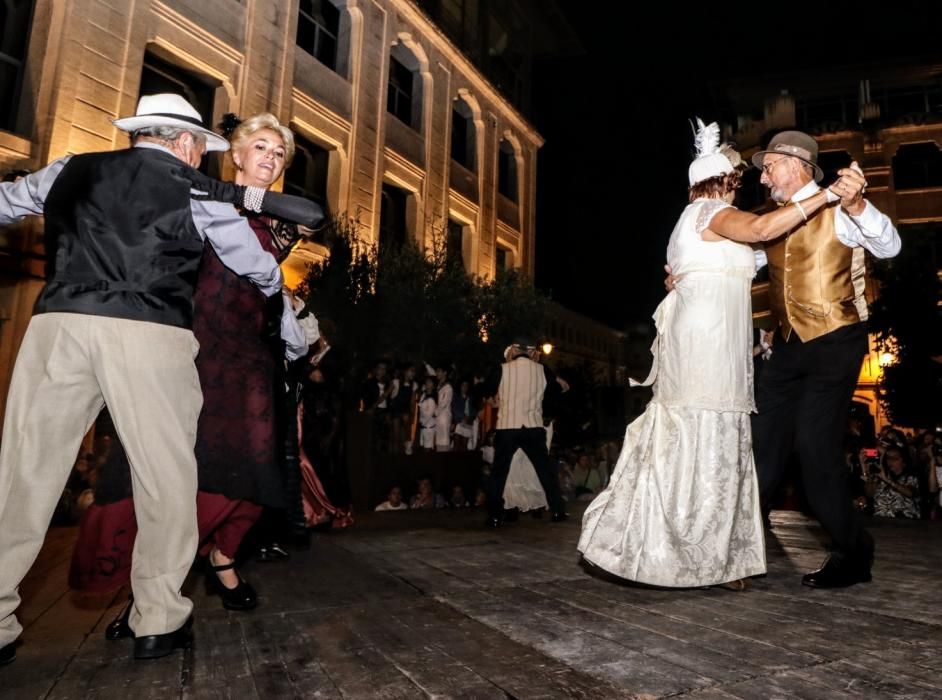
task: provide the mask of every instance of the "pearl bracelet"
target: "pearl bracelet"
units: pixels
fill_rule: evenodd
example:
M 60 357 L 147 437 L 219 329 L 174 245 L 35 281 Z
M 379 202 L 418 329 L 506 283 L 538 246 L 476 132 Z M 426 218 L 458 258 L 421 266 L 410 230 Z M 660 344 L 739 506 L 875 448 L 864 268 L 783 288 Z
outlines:
M 266 191 L 264 187 L 246 186 L 243 201 L 244 209 L 258 213 L 262 212 L 262 205 Z

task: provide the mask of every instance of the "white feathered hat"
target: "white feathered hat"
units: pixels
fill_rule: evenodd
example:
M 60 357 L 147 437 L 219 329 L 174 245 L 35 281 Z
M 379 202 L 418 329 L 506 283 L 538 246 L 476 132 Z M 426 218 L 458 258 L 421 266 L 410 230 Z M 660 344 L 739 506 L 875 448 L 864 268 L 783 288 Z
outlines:
M 696 150 L 696 158 L 690 165 L 688 169 L 689 186 L 692 186 L 707 179 L 732 173 L 735 169 L 732 163 L 720 150 L 720 129 L 716 121 L 706 126 L 700 118 L 696 118 L 696 127 L 694 137 L 694 142 Z

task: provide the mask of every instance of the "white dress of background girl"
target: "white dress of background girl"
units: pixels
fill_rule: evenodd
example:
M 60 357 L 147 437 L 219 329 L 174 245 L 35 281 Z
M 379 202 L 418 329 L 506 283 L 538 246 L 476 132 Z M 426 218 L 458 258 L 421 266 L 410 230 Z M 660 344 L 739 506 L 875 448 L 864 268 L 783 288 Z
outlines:
M 438 389 L 436 413 L 435 414 L 436 423 L 435 430 L 435 449 L 439 451 L 448 451 L 451 447 L 452 414 L 451 407 L 453 396 L 453 388 L 450 382 L 446 378 L 440 385 Z
M 546 497 L 532 463 L 527 457 L 523 450 L 518 449 L 513 456 L 503 494 L 505 509 L 517 508 L 524 512 L 530 510 L 548 507 Z M 553 427 L 552 423 L 546 428 L 547 438 L 547 449 L 549 449 L 553 434 Z

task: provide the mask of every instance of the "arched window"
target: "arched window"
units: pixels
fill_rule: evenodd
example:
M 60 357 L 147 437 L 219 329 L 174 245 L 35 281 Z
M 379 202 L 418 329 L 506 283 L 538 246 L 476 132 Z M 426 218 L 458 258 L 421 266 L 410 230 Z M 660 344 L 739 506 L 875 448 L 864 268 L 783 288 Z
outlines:
M 300 0 L 296 41 L 297 45 L 333 71 L 337 71 L 341 10 L 329 0 Z
M 12 131 L 16 130 L 16 121 L 28 47 L 34 2 L 30 0 L 2 0 L 0 4 L 0 129 Z
M 407 210 L 410 193 L 403 189 L 384 182 L 381 192 L 380 226 L 379 247 L 380 254 L 386 251 L 399 249 L 405 244 L 409 237 L 407 225 Z
M 942 154 L 937 144 L 933 142 L 918 143 L 901 145 L 892 160 L 892 166 L 894 183 L 896 190 L 915 189 L 942 186 Z
M 516 153 L 513 143 L 507 139 L 502 139 L 499 146 L 498 161 L 498 192 L 509 199 L 514 202 L 518 202 L 518 179 Z
M 842 150 L 840 151 L 823 151 L 819 153 L 817 162 L 819 166 L 824 172 L 824 176 L 821 182 L 823 186 L 833 183 L 837 178 L 837 171 L 841 169 L 849 167 L 853 159 L 850 153 Z
M 295 134 L 296 149 L 294 159 L 286 171 L 285 176 L 284 191 L 288 193 L 311 199 L 322 205 L 327 205 L 327 188 L 330 152 L 300 135 Z
M 420 61 L 416 55 L 402 43 L 397 43 L 392 48 L 390 54 L 387 99 L 387 110 L 403 123 L 420 132 L 423 97 Z
M 464 99 L 457 99 L 453 104 L 451 142 L 451 156 L 453 160 L 469 170 L 476 171 L 476 143 L 473 112 L 469 104 Z

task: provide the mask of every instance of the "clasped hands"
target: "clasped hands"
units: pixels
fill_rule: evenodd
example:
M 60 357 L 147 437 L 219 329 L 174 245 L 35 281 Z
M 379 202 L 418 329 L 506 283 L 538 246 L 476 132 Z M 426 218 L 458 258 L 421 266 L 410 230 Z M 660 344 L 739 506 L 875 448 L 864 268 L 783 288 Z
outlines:
M 865 204 L 863 197 L 867 184 L 864 174 L 858 163 L 854 160 L 848 168 L 838 170 L 839 179 L 828 187 L 828 202 L 840 200 L 841 205 L 850 215 L 859 215 L 863 211 Z

